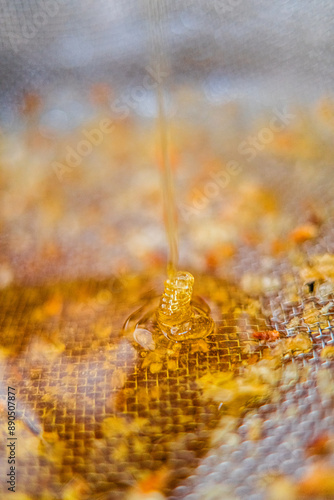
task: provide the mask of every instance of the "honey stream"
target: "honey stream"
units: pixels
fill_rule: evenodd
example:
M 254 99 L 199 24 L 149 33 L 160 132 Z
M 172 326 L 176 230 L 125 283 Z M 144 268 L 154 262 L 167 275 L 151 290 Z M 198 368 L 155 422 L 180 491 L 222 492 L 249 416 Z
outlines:
M 157 88 L 157 127 L 159 138 L 159 152 L 161 156 L 161 177 L 163 201 L 165 226 L 169 249 L 167 273 L 170 278 L 174 276 L 178 266 L 178 235 L 174 183 L 170 159 L 168 126 L 166 114 L 166 104 L 165 93 L 166 81 L 168 73 L 168 66 L 165 48 L 165 35 L 162 23 L 165 13 L 165 1 L 148 0 L 148 7 L 151 42 L 152 63 L 156 74 L 158 75 Z

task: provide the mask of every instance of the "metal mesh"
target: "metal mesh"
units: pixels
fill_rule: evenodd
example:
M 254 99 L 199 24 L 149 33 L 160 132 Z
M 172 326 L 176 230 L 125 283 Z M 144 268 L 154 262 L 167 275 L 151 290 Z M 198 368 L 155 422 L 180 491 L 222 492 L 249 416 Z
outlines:
M 133 310 L 133 301 L 138 304 L 144 288 L 150 285 L 147 276 L 133 288 L 131 278 L 123 290 L 114 281 L 72 283 L 36 288 L 14 288 L 1 292 L 2 363 L 2 387 L 15 387 L 17 396 L 16 434 L 19 445 L 17 465 L 18 473 L 18 491 L 23 491 L 31 498 L 63 498 L 70 492 L 81 498 L 122 498 L 148 475 L 166 474 L 158 488 L 169 498 L 220 498 L 222 494 L 232 498 L 268 498 L 265 478 L 282 474 L 297 481 L 318 458 L 308 454 L 311 442 L 333 433 L 333 416 L 331 362 L 318 356 L 324 347 L 333 344 L 331 296 L 321 301 L 309 293 L 305 303 L 287 306 L 271 296 L 272 317 L 253 317 L 245 312 L 240 320 L 237 310 L 246 308 L 249 297 L 227 283 L 207 277 L 197 278 L 198 292 L 210 289 L 212 294 L 223 297 L 215 303 L 226 311 L 216 323 L 216 331 L 203 343 L 184 343 L 178 352 L 171 352 L 175 344 L 166 342 L 158 357 L 146 362 L 151 354 L 120 332 L 120 325 L 126 315 Z M 285 362 L 291 373 L 275 385 L 276 398 L 267 397 L 259 404 L 256 397 L 241 411 L 237 410 L 238 426 L 215 441 L 211 440 L 227 412 L 218 404 L 206 396 L 200 381 L 207 374 L 238 372 L 250 359 L 247 345 L 252 346 L 252 356 L 261 360 L 264 346 L 255 344 L 250 332 L 265 331 L 274 327 L 289 338 L 304 330 L 310 334 L 313 346 L 311 351 L 286 357 Z M 315 307 L 311 314 L 323 310 L 314 323 L 304 310 L 310 300 Z M 254 420 L 260 429 L 260 436 L 250 437 Z M 297 318 L 304 322 L 298 329 L 290 322 Z M 291 370 L 291 366 L 307 369 L 304 374 Z M 1 439 L 6 442 L 6 429 L 4 425 Z M 6 469 L 6 457 L 2 456 L 2 467 Z M 2 482 L 3 496 L 7 486 Z
M 19 471 L 18 490 L 37 498 L 47 495 L 51 498 L 62 498 L 71 480 L 77 476 L 86 479 L 90 498 L 102 492 L 106 493 L 105 498 L 124 498 L 125 493 L 147 472 L 153 472 L 165 467 L 169 474 L 164 489 L 166 494 L 191 473 L 209 448 L 210 432 L 217 426 L 220 412 L 216 404 L 207 404 L 196 381 L 207 372 L 234 370 L 246 356 L 243 352 L 248 338 L 241 341 L 237 333 L 237 322 L 232 311 L 217 322 L 217 332 L 207 339 L 204 348 L 193 343 L 184 343 L 177 354 L 167 352 L 175 343 L 169 342 L 161 356 L 160 371 L 151 370 L 152 363 L 145 365 L 147 352 L 131 340 L 119 334 L 119 323 L 130 310 L 126 295 L 132 292 L 129 286 L 121 294 L 117 293 L 117 300 L 102 301 L 103 294 L 112 289 L 112 282 L 106 281 L 101 283 L 87 282 L 36 289 L 23 288 L 2 292 L 2 342 L 12 355 L 2 358 L 2 384 L 17 388 L 17 438 L 20 446 L 17 467 Z M 212 283 L 213 287 L 225 286 L 227 301 L 242 303 L 242 294 L 224 283 Z M 61 318 L 49 315 L 53 306 L 61 298 L 63 311 Z M 266 326 L 264 318 L 260 318 L 250 327 L 262 329 Z M 2 484 L 2 495 L 6 490 L 6 485 Z
M 314 266 L 314 258 L 333 253 L 332 148 L 333 121 L 321 119 L 312 102 L 332 92 L 333 50 L 331 40 L 332 2 L 287 2 L 269 5 L 265 1 L 237 2 L 168 2 L 163 22 L 170 73 L 165 83 L 168 90 L 168 113 L 175 140 L 175 156 L 183 166 L 176 173 L 179 208 L 194 207 L 212 178 L 214 159 L 239 161 L 245 170 L 193 216 L 181 221 L 181 260 L 186 269 L 195 269 L 197 292 L 210 302 L 218 330 L 203 343 L 184 343 L 179 351 L 165 342 L 156 354 L 144 350 L 122 331 L 123 322 L 151 292 L 160 288 L 164 274 L 165 241 L 157 208 L 160 203 L 152 121 L 156 114 L 152 88 L 134 98 L 132 93 L 151 71 L 148 44 L 148 22 L 144 6 L 136 2 L 78 1 L 7 1 L 1 1 L 1 193 L 0 276 L 1 296 L 1 417 L 6 422 L 6 386 L 17 389 L 18 491 L 33 499 L 100 499 L 185 498 L 189 500 L 307 498 L 334 498 L 329 478 L 333 470 L 333 398 L 332 361 L 322 353 L 334 342 L 332 260 L 323 276 L 304 277 L 305 268 Z M 267 343 L 255 340 L 254 333 L 278 331 L 282 341 L 299 337 L 310 339 L 311 349 L 282 355 L 282 378 L 272 385 L 272 394 L 240 401 L 231 411 L 209 395 L 204 376 L 233 373 L 235 377 L 266 360 Z M 116 125 L 113 135 L 59 181 L 52 165 L 64 162 L 68 146 L 77 149 L 85 131 L 95 130 L 101 117 L 112 117 Z M 277 107 L 283 116 L 290 102 L 297 125 L 290 124 L 249 162 L 239 151 L 241 143 L 270 123 Z M 33 101 L 30 111 L 22 111 L 22 96 L 26 96 Z M 272 192 L 278 212 L 261 199 Z M 128 270 L 149 268 L 150 275 L 131 275 Z M 7 456 L 0 453 L 1 472 L 7 469 Z M 311 470 L 318 482 L 304 485 Z M 103 82 L 112 89 L 96 91 L 95 84 Z M 5 423 L 0 435 L 3 446 L 8 436 Z M 302 230 L 287 241 L 286 234 L 301 226 Z M 1 475 L 2 498 L 9 494 Z M 126 106 L 126 116 L 119 116 L 119 105 Z M 309 222 L 317 235 L 310 236 Z M 326 486 L 319 488 L 319 474 Z
M 177 487 L 171 498 L 188 498 L 192 500 L 204 498 L 219 499 L 223 493 L 228 498 L 266 499 L 285 494 L 292 498 L 333 498 L 332 492 L 318 486 L 309 485 L 299 491 L 279 489 L 275 492 L 268 487 L 273 478 L 287 477 L 296 483 L 301 482 L 308 469 L 322 461 L 320 445 L 321 439 L 333 435 L 333 414 L 332 391 L 327 389 L 332 386 L 332 361 L 320 358 L 320 352 L 324 347 L 333 345 L 333 333 L 332 314 L 326 314 L 319 316 L 321 324 L 317 322 L 304 326 L 312 338 L 313 348 L 310 352 L 298 355 L 294 360 L 294 365 L 307 367 L 307 376 L 303 381 L 294 375 L 290 380 L 281 380 L 279 387 L 279 397 L 275 404 L 263 404 L 258 411 L 242 420 L 234 443 L 221 442 L 219 446 L 210 450 L 193 475 L 187 479 L 182 486 Z M 285 326 L 293 319 L 303 318 L 303 304 L 283 308 L 281 303 L 274 306 L 272 320 L 276 320 L 279 309 Z M 261 429 L 261 439 L 255 439 L 250 436 L 254 420 Z M 332 304 L 331 300 L 320 303 L 313 296 L 309 299 L 314 302 L 317 311 L 321 310 L 325 305 Z M 315 448 L 318 442 L 319 449 L 313 453 L 310 449 L 313 444 Z M 333 455 L 329 455 L 328 460 L 331 468 L 333 464 Z M 290 331 L 287 327 L 287 335 L 295 335 Z M 321 481 L 327 481 L 326 477 L 321 476 Z

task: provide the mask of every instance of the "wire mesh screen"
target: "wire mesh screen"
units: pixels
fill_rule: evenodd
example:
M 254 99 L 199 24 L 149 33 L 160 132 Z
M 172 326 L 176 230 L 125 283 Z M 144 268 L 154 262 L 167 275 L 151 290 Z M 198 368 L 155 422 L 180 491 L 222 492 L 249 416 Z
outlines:
M 334 101 L 332 97 L 334 5 L 329 1 L 244 2 L 233 0 L 163 2 L 159 18 L 152 21 L 151 3 L 78 0 L 19 1 L 0 0 L 0 76 L 0 255 L 1 498 L 45 499 L 210 500 L 223 499 L 292 500 L 334 498 L 333 359 L 334 264 L 332 219 Z M 167 247 L 163 223 L 159 175 L 161 154 L 157 147 L 157 84 L 165 91 L 171 165 L 175 177 L 180 239 L 180 265 L 195 275 L 195 292 L 209 304 L 216 330 L 204 340 L 175 343 L 158 334 L 155 343 L 140 344 L 122 324 L 140 306 L 143 316 L 161 290 L 166 271 Z M 164 64 L 152 63 L 152 22 L 158 22 L 163 38 Z M 15 392 L 15 435 L 9 422 L 8 386 Z M 8 444 L 15 436 L 15 475 L 10 468 Z M 8 492 L 10 474 L 17 490 Z

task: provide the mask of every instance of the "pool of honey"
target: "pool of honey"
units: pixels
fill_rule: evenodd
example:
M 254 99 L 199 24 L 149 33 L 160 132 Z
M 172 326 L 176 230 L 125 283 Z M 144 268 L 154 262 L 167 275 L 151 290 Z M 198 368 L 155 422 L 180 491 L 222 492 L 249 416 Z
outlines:
M 193 471 L 210 446 L 210 438 L 223 414 L 232 411 L 235 417 L 241 416 L 256 403 L 255 399 L 242 402 L 232 409 L 224 407 L 205 393 L 201 379 L 211 373 L 235 373 L 249 357 L 261 359 L 261 348 L 251 350 L 246 347 L 255 343 L 247 332 L 266 329 L 266 318 L 259 314 L 253 316 L 245 311 L 249 300 L 235 285 L 207 276 L 195 276 L 195 291 L 211 305 L 216 328 L 208 338 L 197 341 L 175 343 L 166 339 L 150 350 L 139 345 L 130 333 L 122 329 L 123 322 L 136 307 L 150 303 L 157 276 L 138 275 L 100 281 L 81 281 L 31 287 L 9 287 L 1 292 L 1 323 L 2 332 L 1 369 L 2 387 L 11 386 L 16 389 L 16 435 L 20 450 L 17 459 L 19 474 L 17 490 L 34 499 L 71 498 L 90 498 L 124 499 L 135 490 L 145 494 L 153 490 L 167 494 Z M 7 430 L 3 423 L 1 433 L 2 444 L 7 440 Z M 6 484 L 1 483 L 2 496 L 6 491 Z M 7 411 L 3 402 L 2 414 Z

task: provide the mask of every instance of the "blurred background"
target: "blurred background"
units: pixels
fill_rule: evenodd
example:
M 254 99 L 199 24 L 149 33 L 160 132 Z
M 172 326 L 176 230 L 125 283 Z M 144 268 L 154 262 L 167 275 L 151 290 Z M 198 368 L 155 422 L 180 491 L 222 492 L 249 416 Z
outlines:
M 156 68 L 152 62 L 152 37 L 157 29 L 150 2 L 102 0 L 28 0 L 1 0 L 1 63 L 0 100 L 2 196 L 1 214 L 2 228 L 3 282 L 72 275 L 105 274 L 122 269 L 142 269 L 154 261 L 159 267 L 166 259 L 166 242 L 162 220 L 156 124 L 156 87 L 159 80 L 165 90 L 171 141 L 171 156 L 175 175 L 181 237 L 181 262 L 207 270 L 207 262 L 216 262 L 214 246 L 231 258 L 238 252 L 235 270 L 252 242 L 259 242 L 272 221 L 251 235 L 245 234 L 245 227 L 259 225 L 259 196 L 267 219 L 266 195 L 284 214 L 270 238 L 270 244 L 283 239 L 306 220 L 299 220 L 317 201 L 326 199 L 326 192 L 314 195 L 317 184 L 328 178 L 332 153 L 333 111 L 332 92 L 334 52 L 332 41 L 334 10 L 333 2 L 292 0 L 282 2 L 219 0 L 208 3 L 200 0 L 168 1 L 161 5 L 158 24 L 162 37 L 166 67 Z M 237 162 L 242 173 L 228 179 L 226 186 L 209 187 L 218 172 L 223 176 L 228 160 Z M 254 210 L 256 222 L 242 221 L 247 207 Z M 299 183 L 298 192 L 291 192 L 295 182 Z
M 208 4 L 200 0 L 187 0 L 179 2 L 168 0 L 161 11 L 161 23 L 165 36 L 165 52 L 169 61 L 174 85 L 184 82 L 199 86 L 211 99 L 256 98 L 270 102 L 278 97 L 302 100 L 315 98 L 331 89 L 333 58 L 332 40 L 334 7 L 331 1 L 311 1 L 294 0 L 279 2 L 251 0 L 246 3 L 236 0 L 216 0 Z M 94 82 L 106 81 L 122 92 L 145 76 L 145 68 L 149 62 L 148 38 L 150 30 L 148 15 L 148 2 L 101 0 L 92 1 L 88 0 L 30 0 L 26 2 L 1 0 L 1 54 L 2 68 L 1 89 L 4 102 L 19 95 L 19 91 L 55 89 L 61 84 L 63 90 L 80 89 L 81 94 Z

